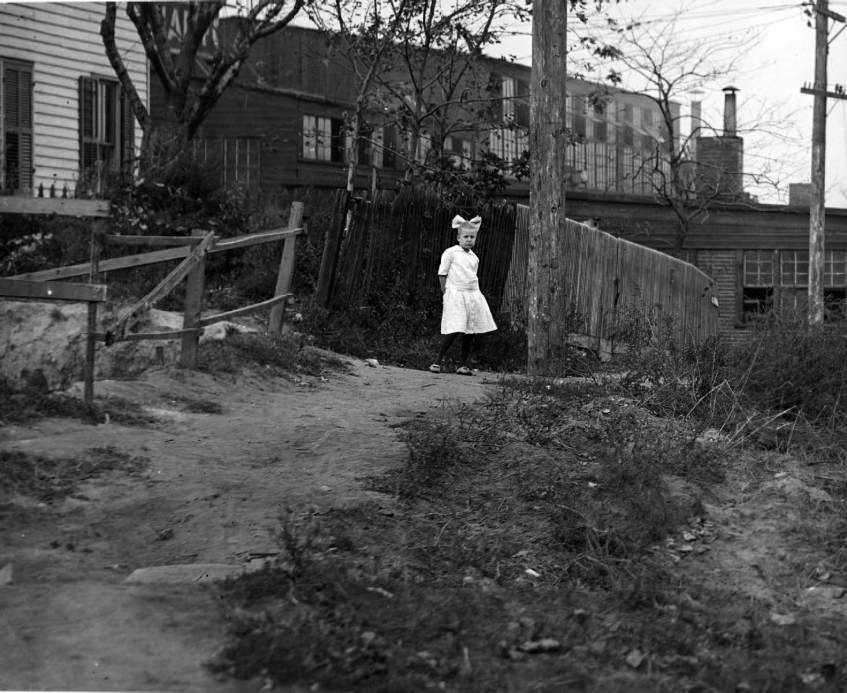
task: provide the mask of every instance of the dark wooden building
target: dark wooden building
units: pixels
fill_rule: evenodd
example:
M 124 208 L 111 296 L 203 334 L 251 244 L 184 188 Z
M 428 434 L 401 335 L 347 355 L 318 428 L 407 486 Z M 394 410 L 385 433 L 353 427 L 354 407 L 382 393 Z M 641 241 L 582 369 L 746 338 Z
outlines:
M 237 183 L 267 195 L 298 187 L 344 187 L 346 182 L 347 117 L 352 110 L 356 94 L 356 81 L 347 63 L 324 34 L 314 30 L 289 26 L 255 45 L 236 82 L 225 93 L 197 132 L 195 146 L 199 154 L 219 167 L 224 183 Z M 465 122 L 467 129 L 439 133 L 438 123 L 431 122 L 413 153 L 408 134 L 385 114 L 374 110 L 367 114 L 369 129 L 359 142 L 358 188 L 394 189 L 410 159 L 427 166 L 430 152 L 438 151 L 451 158 L 456 166 L 466 168 L 488 151 L 510 163 L 528 148 L 530 67 L 485 57 L 464 76 L 456 109 L 465 109 L 452 120 Z M 570 78 L 566 123 L 575 136 L 566 153 L 571 173 L 567 186 L 604 191 L 649 193 L 651 165 L 644 163 L 672 138 L 663 132 L 656 103 L 644 96 Z M 163 104 L 160 84 L 151 80 L 151 113 L 154 118 Z M 526 192 L 526 184 L 512 180 L 515 193 Z

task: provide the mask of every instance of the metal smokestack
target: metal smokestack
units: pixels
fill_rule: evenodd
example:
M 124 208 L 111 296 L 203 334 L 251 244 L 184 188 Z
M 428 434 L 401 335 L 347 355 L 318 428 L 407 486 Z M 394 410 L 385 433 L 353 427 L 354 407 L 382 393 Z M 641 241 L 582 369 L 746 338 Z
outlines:
M 691 102 L 690 109 L 690 131 L 689 150 L 691 159 L 697 161 L 698 152 L 698 141 L 701 136 L 702 118 L 702 103 L 699 99 Z
M 735 93 L 739 90 L 733 86 L 722 88 L 725 94 L 724 113 L 724 136 L 736 136 L 737 132 L 737 124 L 736 101 Z

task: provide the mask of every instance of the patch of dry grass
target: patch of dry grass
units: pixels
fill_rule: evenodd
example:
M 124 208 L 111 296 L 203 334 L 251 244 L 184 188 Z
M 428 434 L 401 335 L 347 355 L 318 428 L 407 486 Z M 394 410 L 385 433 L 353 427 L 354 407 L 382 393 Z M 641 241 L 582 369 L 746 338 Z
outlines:
M 72 458 L 52 458 L 11 450 L 0 450 L 0 498 L 9 498 L 16 495 L 23 496 L 45 503 L 53 503 L 73 494 L 83 482 L 118 470 L 125 473 L 137 473 L 146 467 L 148 461 L 144 458 L 130 456 L 110 446 L 89 449 L 82 455 Z
M 74 419 L 93 424 L 102 423 L 107 420 L 129 426 L 145 426 L 155 423 L 157 419 L 152 415 L 144 411 L 140 404 L 121 398 L 110 398 L 106 400 L 96 400 L 90 408 L 79 398 L 61 393 L 47 393 L 30 390 L 13 388 L 8 381 L 0 379 L 0 426 L 7 424 L 18 424 L 25 425 L 46 418 L 65 418 Z
M 198 357 L 198 370 L 211 372 L 236 373 L 252 369 L 260 369 L 264 374 L 277 376 L 300 375 L 316 376 L 347 370 L 346 362 L 331 353 L 312 347 L 304 335 L 283 335 L 274 337 L 260 333 L 233 334 L 225 340 L 211 341 L 201 345 Z

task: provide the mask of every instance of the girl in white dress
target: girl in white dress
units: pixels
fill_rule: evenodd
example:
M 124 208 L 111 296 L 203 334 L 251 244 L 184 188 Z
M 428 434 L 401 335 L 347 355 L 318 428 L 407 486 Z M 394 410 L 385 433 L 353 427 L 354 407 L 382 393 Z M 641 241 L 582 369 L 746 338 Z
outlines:
M 473 371 L 468 367 L 468 360 L 476 348 L 477 335 L 493 331 L 497 329 L 486 300 L 480 290 L 477 275 L 480 260 L 473 250 L 482 218 L 477 216 L 468 221 L 457 214 L 452 221 L 452 227 L 457 230 L 458 245 L 449 248 L 442 254 L 438 273 L 443 299 L 443 308 L 441 326 L 442 342 L 437 362 L 428 367 L 431 372 L 440 373 L 448 350 L 457 337 L 461 334 L 461 364 L 456 372 L 463 375 L 472 375 Z

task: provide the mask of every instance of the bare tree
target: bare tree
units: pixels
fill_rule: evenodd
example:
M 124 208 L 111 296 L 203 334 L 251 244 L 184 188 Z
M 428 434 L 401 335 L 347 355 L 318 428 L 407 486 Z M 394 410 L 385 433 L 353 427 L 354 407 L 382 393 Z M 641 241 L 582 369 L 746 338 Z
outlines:
M 657 105 L 662 121 L 656 133 L 653 154 L 642 165 L 648 167 L 653 195 L 659 203 L 672 209 L 677 222 L 672 252 L 679 253 L 683 248 L 692 223 L 703 216 L 716 201 L 751 202 L 755 200 L 744 190 L 743 182 L 754 182 L 757 187 L 769 185 L 775 188 L 778 183 L 772 166 L 765 162 L 752 172 L 741 170 L 729 171 L 705 159 L 697 148 L 698 138 L 705 136 L 740 136 L 751 133 L 787 141 L 786 123 L 791 117 L 777 116 L 772 106 L 766 116 L 764 112 L 747 120 L 754 124 L 742 129 L 733 115 L 731 124 L 725 112 L 723 126 L 717 126 L 701 116 L 688 132 L 683 132 L 682 121 L 686 117 L 681 111 L 679 101 L 704 90 L 717 90 L 718 84 L 724 88 L 735 72 L 738 58 L 757 38 L 753 35 L 728 35 L 710 40 L 689 41 L 678 27 L 678 14 L 665 22 L 638 23 L 618 28 L 618 61 L 627 79 L 626 88 L 646 95 Z
M 348 167 L 346 189 L 352 193 L 359 162 L 359 145 L 365 131 L 370 129 L 367 112 L 376 109 L 381 110 L 375 87 L 382 71 L 386 69 L 386 57 L 391 54 L 400 24 L 406 13 L 407 0 L 373 0 L 369 4 L 351 3 L 341 0 L 334 0 L 327 3 L 315 3 L 307 8 L 308 16 L 336 47 L 335 53 L 342 57 L 355 80 L 355 99 L 352 111 L 347 114 L 346 122 L 348 133 L 346 148 L 346 159 Z
M 437 166 L 445 158 L 444 145 L 447 137 L 459 132 L 473 131 L 479 127 L 481 113 L 491 102 L 491 96 L 484 93 L 489 77 L 488 70 L 479 68 L 484 49 L 499 39 L 505 22 L 528 19 L 526 3 L 515 0 L 462 0 L 448 5 L 437 0 L 416 0 L 408 5 L 401 19 L 401 27 L 397 36 L 395 70 L 381 74 L 380 83 L 390 97 L 388 106 L 398 127 L 408 137 L 408 158 L 403 181 L 410 183 L 416 175 L 416 156 L 426 138 L 429 151 L 428 162 Z
M 166 17 L 167 5 L 149 2 L 127 2 L 125 11 L 135 27 L 153 72 L 162 84 L 166 101 L 162 124 L 155 126 L 117 47 L 115 39 L 116 2 L 107 2 L 104 17 L 101 23 L 101 35 L 107 56 L 121 84 L 143 133 L 142 166 L 163 155 L 166 160 L 175 155 L 179 155 L 227 88 L 235 80 L 254 43 L 286 27 L 305 4 L 305 0 L 250 0 L 238 3 L 238 12 L 227 19 L 227 31 L 221 31 L 216 42 L 207 40 L 226 5 L 224 0 L 202 1 L 192 0 L 178 5 L 178 10 L 185 13 L 185 30 L 180 37 L 170 33 Z

